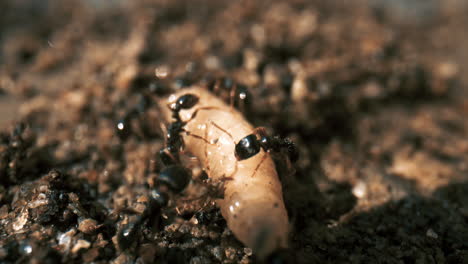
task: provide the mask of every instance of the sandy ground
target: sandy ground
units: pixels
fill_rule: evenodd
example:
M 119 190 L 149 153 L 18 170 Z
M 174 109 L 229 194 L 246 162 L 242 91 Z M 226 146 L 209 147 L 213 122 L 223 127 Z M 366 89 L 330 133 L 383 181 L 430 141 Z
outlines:
M 468 7 L 461 1 L 363 1 L 348 3 L 341 1 L 148 1 L 24 1 L 1 1 L 0 38 L 0 263 L 261 263 L 252 251 L 237 240 L 213 203 L 213 183 L 195 179 L 183 193 L 169 192 L 169 203 L 156 210 L 151 202 L 163 166 L 157 153 L 165 144 L 162 118 L 157 100 L 191 85 L 199 85 L 217 91 L 217 96 L 229 103 L 232 82 L 248 90 L 248 102 L 242 109 L 247 119 L 256 126 L 266 126 L 269 133 L 291 138 L 299 148 L 300 159 L 290 168 L 282 155 L 275 155 L 276 167 L 280 175 L 291 226 L 288 248 L 274 251 L 266 263 L 468 263 L 468 122 L 466 24 Z M 197 176 L 204 168 L 181 153 L 183 162 Z M 131 229 L 130 241 L 119 239 L 119 233 Z

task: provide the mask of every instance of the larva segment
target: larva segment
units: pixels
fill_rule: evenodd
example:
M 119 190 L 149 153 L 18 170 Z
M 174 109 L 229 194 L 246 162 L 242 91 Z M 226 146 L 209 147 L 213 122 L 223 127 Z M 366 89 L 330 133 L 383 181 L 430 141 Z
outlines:
M 179 112 L 183 121 L 188 120 L 192 118 L 194 112 L 201 108 L 207 108 L 198 111 L 191 121 L 186 124 L 185 129 L 192 134 L 206 136 L 207 141 L 184 135 L 185 150 L 191 153 L 198 158 L 208 171 L 209 177 L 220 180 L 224 177 L 232 177 L 232 180 L 225 181 L 225 188 L 224 199 L 217 201 L 228 226 L 239 240 L 252 249 L 260 257 L 264 257 L 276 249 L 287 246 L 288 229 L 289 225 L 283 198 L 281 185 L 273 161 L 269 156 L 264 157 L 265 152 L 261 151 L 256 155 L 246 160 L 237 161 L 234 153 L 235 143 L 249 134 L 254 130 L 253 126 L 244 119 L 241 113 L 229 106 L 203 88 L 195 87 L 182 90 L 170 97 L 168 101 L 163 101 L 160 105 L 166 105 L 182 95 L 188 93 L 197 94 L 200 100 L 193 108 Z M 171 122 L 171 111 L 165 107 L 162 111 L 167 122 Z M 263 161 L 253 177 L 254 171 L 263 158 Z M 213 123 L 224 129 L 228 134 L 216 127 Z

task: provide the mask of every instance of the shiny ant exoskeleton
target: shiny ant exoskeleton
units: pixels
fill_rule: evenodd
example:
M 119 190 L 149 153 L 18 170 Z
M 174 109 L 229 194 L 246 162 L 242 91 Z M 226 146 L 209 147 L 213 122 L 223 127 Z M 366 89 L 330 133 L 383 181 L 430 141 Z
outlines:
M 262 148 L 264 152 L 269 153 L 273 152 L 276 153 L 282 153 L 283 150 L 286 151 L 289 161 L 293 163 L 298 160 L 299 156 L 298 150 L 295 144 L 288 138 L 282 138 L 278 136 L 272 136 L 268 135 L 264 127 L 259 127 L 254 129 L 252 133 L 239 140 L 239 142 L 235 143 L 235 149 L 234 154 L 238 162 L 239 161 L 246 160 L 256 155 L 257 155 Z M 212 122 L 213 125 L 225 133 L 233 139 L 232 135 L 227 131 L 218 125 L 216 123 Z M 252 176 L 253 177 L 258 169 L 267 157 L 266 154 L 258 164 L 255 169 Z
M 226 77 L 215 79 L 210 77 L 206 77 L 204 81 L 206 88 L 217 95 L 225 99 L 229 98 L 229 103 L 231 107 L 236 107 L 242 112 L 248 112 L 249 110 L 251 99 L 252 96 L 248 89 L 245 85 L 235 82 L 232 78 Z
M 142 122 L 141 116 L 145 114 L 149 109 L 152 105 L 152 100 L 149 93 L 146 92 L 138 95 L 136 104 L 125 113 L 116 120 L 116 124 L 115 129 L 117 135 L 120 139 L 124 141 L 128 139 L 133 132 L 139 132 L 139 135 L 143 137 L 147 136 L 150 137 L 154 134 L 144 126 L 144 122 Z M 135 120 L 139 120 L 138 127 L 133 126 L 136 124 L 131 125 Z M 133 130 L 137 128 L 136 131 Z
M 181 96 L 175 101 L 175 102 L 169 105 L 170 110 L 171 109 L 172 113 L 172 117 L 178 121 L 182 122 L 181 121 L 180 115 L 180 111 L 184 109 L 189 109 L 196 105 L 197 104 L 199 100 L 198 96 L 197 96 L 193 94 L 185 94 Z
M 260 127 L 255 129 L 253 133 L 243 138 L 236 144 L 235 149 L 235 155 L 237 160 L 244 160 L 249 158 L 255 155 L 259 152 L 261 147 L 265 152 L 281 152 L 281 150 L 285 149 L 290 161 L 293 162 L 297 161 L 298 157 L 298 151 L 294 143 L 290 139 L 286 138 L 281 138 L 278 136 L 270 136 L 266 133 L 266 129 L 264 127 Z
M 167 194 L 158 191 L 154 189 L 151 193 L 145 209 L 141 214 L 131 221 L 123 226 L 119 231 L 117 235 L 117 241 L 120 249 L 124 250 L 130 247 L 135 240 L 137 234 L 143 224 L 147 220 L 151 220 L 160 214 L 162 208 L 168 204 L 168 198 Z
M 142 214 L 137 217 L 121 228 L 117 236 L 119 247 L 124 250 L 129 247 L 143 224 L 146 220 L 150 221 L 161 213 L 161 209 L 167 205 L 168 201 L 168 192 L 177 194 L 183 191 L 190 181 L 191 177 L 189 170 L 182 166 L 179 159 L 179 154 L 184 144 L 182 136 L 182 132 L 188 135 L 192 135 L 183 128 L 188 121 L 183 122 L 180 116 L 180 111 L 184 109 L 191 109 L 198 101 L 198 96 L 191 94 L 186 94 L 179 97 L 174 103 L 169 106 L 172 112 L 172 116 L 174 120 L 169 126 L 165 135 L 166 141 L 166 147 L 160 150 L 160 157 L 162 162 L 165 167 L 160 171 L 159 176 L 156 180 L 156 185 L 150 196 L 145 209 Z M 198 137 L 195 134 L 191 136 Z
M 199 101 L 198 96 L 188 93 L 179 97 L 172 103 L 168 106 L 171 111 L 173 120 L 167 128 L 165 135 L 165 147 L 159 151 L 160 160 L 165 167 L 160 171 L 159 176 L 156 180 L 156 185 L 147 202 L 145 210 L 139 215 L 120 229 L 117 236 L 119 246 L 123 251 L 131 246 L 142 226 L 147 222 L 154 222 L 154 218 L 160 215 L 163 209 L 167 204 L 169 199 L 168 193 L 178 194 L 184 190 L 190 181 L 191 177 L 190 171 L 181 165 L 179 155 L 184 147 L 183 135 L 191 136 L 202 140 L 211 145 L 204 137 L 192 134 L 184 128 L 186 124 L 196 117 L 198 111 L 203 110 L 218 109 L 215 107 L 200 107 L 195 110 L 188 119 L 182 120 L 180 113 L 183 110 L 187 110 L 193 108 Z M 246 98 L 241 93 L 240 98 Z M 212 187 L 217 190 L 223 189 Z
M 159 216 L 162 210 L 168 203 L 169 199 L 168 192 L 175 194 L 181 193 L 186 188 L 190 181 L 191 177 L 189 170 L 179 165 L 171 165 L 166 167 L 160 172 L 159 176 L 156 180 L 156 186 L 151 192 L 144 211 L 134 219 L 122 227 L 119 231 L 117 237 L 118 244 L 121 250 L 125 250 L 131 246 L 138 232 L 146 221 L 153 222 L 154 218 Z
M 185 94 L 177 98 L 175 102 L 169 105 L 169 107 L 172 113 L 173 122 L 169 124 L 165 137 L 166 139 L 166 147 L 160 150 L 159 154 L 161 160 L 164 165 L 171 165 L 180 163 L 179 156 L 180 151 L 184 148 L 184 142 L 182 137 L 182 133 L 188 136 L 191 136 L 209 143 L 206 139 L 201 136 L 193 134 L 186 130 L 184 128 L 186 124 L 196 117 L 197 113 L 201 110 L 205 110 L 216 109 L 215 107 L 200 107 L 195 110 L 190 117 L 186 121 L 182 121 L 180 115 L 180 111 L 190 109 L 197 104 L 199 100 L 198 96 L 191 94 Z
M 181 134 L 184 132 L 188 135 L 190 135 L 190 133 L 184 129 L 184 127 L 188 121 L 182 121 L 180 115 L 180 111 L 184 109 L 189 109 L 193 107 L 199 100 L 197 96 L 193 94 L 184 94 L 178 98 L 175 102 L 168 106 L 172 112 L 172 117 L 175 121 L 168 126 L 167 131 L 165 136 L 166 140 L 166 147 L 160 150 L 159 154 L 161 160 L 164 165 L 171 165 L 179 163 L 179 153 L 184 145 L 183 139 Z M 192 136 L 199 137 L 194 135 Z

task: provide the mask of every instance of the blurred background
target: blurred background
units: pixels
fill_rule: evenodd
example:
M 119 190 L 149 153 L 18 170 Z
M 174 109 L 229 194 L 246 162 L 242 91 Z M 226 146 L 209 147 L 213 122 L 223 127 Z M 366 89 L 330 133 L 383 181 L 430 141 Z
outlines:
M 227 52 L 222 71 L 232 71 L 235 66 L 248 63 L 242 60 L 246 52 L 259 52 L 261 56 L 268 56 L 277 47 L 295 49 L 289 54 L 280 54 L 282 64 L 297 60 L 303 62 L 313 57 L 329 54 L 336 55 L 336 46 L 340 46 L 342 53 L 355 53 L 354 47 L 361 45 L 361 49 L 368 48 L 370 53 L 383 53 L 397 44 L 399 48 L 412 42 L 410 54 L 413 60 L 427 54 L 447 63 L 445 70 L 459 73 L 459 79 L 465 81 L 465 72 L 467 57 L 465 46 L 466 32 L 465 28 L 467 4 L 461 0 L 438 1 L 434 0 L 373 0 L 350 3 L 343 1 L 332 1 L 328 3 L 293 1 L 289 2 L 273 1 L 260 1 L 254 4 L 246 0 L 234 3 L 207 1 L 154 1 L 88 0 L 84 1 L 24 0 L 16 1 L 4 0 L 0 5 L 3 14 L 0 20 L 1 33 L 0 127 L 5 127 L 8 122 L 18 117 L 18 104 L 21 99 L 37 92 L 59 89 L 65 71 L 79 71 L 75 64 L 84 58 L 78 58 L 111 42 L 114 50 L 122 49 L 130 43 L 123 43 L 136 34 L 144 34 L 145 46 L 139 55 L 139 63 L 156 65 L 176 63 L 170 59 L 174 57 L 185 59 L 180 64 L 191 62 L 203 64 L 202 60 L 217 62 L 219 52 Z M 169 47 L 176 44 L 183 50 L 174 51 Z M 324 41 L 318 36 L 323 33 L 325 37 L 335 37 Z M 345 46 L 347 40 L 353 42 L 347 51 Z M 107 59 L 105 54 L 100 54 L 102 60 Z M 260 24 L 271 23 L 271 28 Z M 321 44 L 332 45 L 317 47 Z

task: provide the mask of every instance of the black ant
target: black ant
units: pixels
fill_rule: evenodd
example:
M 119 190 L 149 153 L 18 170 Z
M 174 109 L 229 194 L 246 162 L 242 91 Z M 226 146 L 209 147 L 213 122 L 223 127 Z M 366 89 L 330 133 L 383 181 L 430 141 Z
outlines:
M 144 212 L 135 219 L 124 226 L 120 230 L 117 237 L 120 248 L 124 250 L 130 247 L 142 225 L 146 220 L 150 220 L 161 213 L 162 208 L 166 206 L 168 202 L 168 192 L 176 194 L 180 193 L 186 188 L 192 177 L 190 171 L 180 164 L 179 153 L 183 147 L 184 143 L 181 133 L 191 136 L 202 139 L 207 142 L 203 137 L 191 134 L 183 128 L 189 121 L 195 117 L 198 110 L 203 109 L 211 109 L 208 107 L 202 107 L 196 110 L 187 121 L 182 121 L 180 114 L 181 109 L 191 109 L 199 100 L 197 96 L 192 94 L 186 94 L 179 97 L 174 103 L 169 106 L 172 112 L 172 117 L 176 120 L 169 125 L 166 135 L 166 147 L 160 150 L 160 158 L 162 162 L 166 167 L 160 171 L 159 176 L 156 180 L 156 187 L 152 192 Z
M 152 101 L 149 93 L 138 94 L 138 103 L 134 106 L 119 119 L 117 120 L 116 127 L 116 132 L 118 137 L 123 141 L 127 140 L 132 133 L 132 121 L 141 117 L 152 105 Z M 152 133 L 148 131 L 148 129 L 140 122 L 139 132 L 141 132 L 143 136 L 152 136 Z
M 129 248 L 135 239 L 135 237 L 143 224 L 146 220 L 151 220 L 160 214 L 162 208 L 167 205 L 168 201 L 168 197 L 166 193 L 157 190 L 153 190 L 150 194 L 145 210 L 133 220 L 123 226 L 119 231 L 117 235 L 117 239 L 119 247 L 122 250 Z
M 175 102 L 169 105 L 174 121 L 169 125 L 165 136 L 166 140 L 166 147 L 159 151 L 161 161 L 165 167 L 160 173 L 156 181 L 156 187 L 152 192 L 146 207 L 143 213 L 127 224 L 120 229 L 117 238 L 119 246 L 122 250 L 129 248 L 134 240 L 136 235 L 145 221 L 150 220 L 161 213 L 162 208 L 166 206 L 168 202 L 168 197 L 167 192 L 171 192 L 177 194 L 183 191 L 191 180 L 191 173 L 184 167 L 180 164 L 179 153 L 184 148 L 184 143 L 182 133 L 201 139 L 210 144 L 206 139 L 200 136 L 192 134 L 184 129 L 185 125 L 197 115 L 198 111 L 206 109 L 216 109 L 213 107 L 200 107 L 196 109 L 188 120 L 183 121 L 180 115 L 180 111 L 190 109 L 196 105 L 199 101 L 198 95 L 190 94 L 184 94 L 176 99 Z
M 151 193 L 146 208 L 143 213 L 121 228 L 117 237 L 120 249 L 128 249 L 132 243 L 141 226 L 146 220 L 150 220 L 161 213 L 161 209 L 167 205 L 168 201 L 168 197 L 167 192 L 171 192 L 177 194 L 183 191 L 191 180 L 191 173 L 179 163 L 179 153 L 184 144 L 182 136 L 182 132 L 195 137 L 202 138 L 198 136 L 192 135 L 187 131 L 183 129 L 189 120 L 184 122 L 180 116 L 180 111 L 184 109 L 191 109 L 199 100 L 198 96 L 191 94 L 186 94 L 179 97 L 174 103 L 169 106 L 172 112 L 172 116 L 174 120 L 169 126 L 166 135 L 166 147 L 160 150 L 160 156 L 161 160 L 166 167 L 160 171 L 159 176 L 156 181 L 156 187 Z
M 120 249 L 124 250 L 130 247 L 135 239 L 135 237 L 143 224 L 144 224 L 147 219 L 151 223 L 153 219 L 161 214 L 162 209 L 168 204 L 169 199 L 168 192 L 175 194 L 181 193 L 186 188 L 189 183 L 191 178 L 191 174 L 189 170 L 179 165 L 170 165 L 163 169 L 160 173 L 157 179 L 155 188 L 151 191 L 150 196 L 144 211 L 134 219 L 121 228 L 118 233 L 117 238 Z
M 232 78 L 226 77 L 215 79 L 211 77 L 207 76 L 204 81 L 206 88 L 221 97 L 226 97 L 226 93 L 228 92 L 229 102 L 230 106 L 232 107 L 236 106 L 241 112 L 248 112 L 252 96 L 248 89 L 245 85 L 235 82 Z
M 181 96 L 175 101 L 175 102 L 169 105 L 169 107 L 172 112 L 172 117 L 177 121 L 175 122 L 182 122 L 180 116 L 180 111 L 184 109 L 189 109 L 196 105 L 199 101 L 199 97 L 193 94 L 185 94 Z
M 290 162 L 294 163 L 299 157 L 299 153 L 297 148 L 295 144 L 288 138 L 282 138 L 278 136 L 269 136 L 266 131 L 265 127 L 259 127 L 254 129 L 252 133 L 239 140 L 239 142 L 235 143 L 235 149 L 234 154 L 238 162 L 239 161 L 246 160 L 254 156 L 259 153 L 262 148 L 266 153 L 276 152 L 274 153 L 280 153 L 285 150 Z M 265 154 L 260 162 L 259 162 L 254 171 L 252 177 L 254 176 L 258 169 L 267 157 Z M 228 135 L 233 139 L 232 135 L 227 131 L 215 123 L 211 122 L 213 125 Z
M 171 165 L 179 163 L 179 153 L 184 146 L 184 142 L 181 133 L 183 132 L 188 135 L 191 135 L 195 137 L 200 138 L 199 136 L 191 134 L 187 131 L 184 128 L 188 121 L 182 121 L 180 115 L 180 111 L 184 109 L 189 109 L 198 103 L 199 99 L 197 95 L 191 94 L 184 94 L 178 98 L 175 102 L 168 106 L 172 112 L 172 117 L 175 121 L 168 126 L 167 131 L 165 136 L 166 140 L 166 147 L 160 150 L 159 154 L 162 161 L 164 165 Z
M 179 157 L 179 152 L 184 148 L 184 142 L 182 137 L 182 133 L 185 133 L 185 135 L 194 137 L 198 139 L 202 140 L 206 143 L 210 144 L 204 137 L 190 133 L 190 132 L 184 129 L 185 125 L 189 122 L 196 117 L 197 113 L 201 110 L 207 110 L 218 109 L 215 107 L 200 107 L 195 110 L 187 121 L 182 121 L 180 115 L 180 111 L 190 109 L 197 104 L 199 100 L 198 96 L 191 94 L 185 94 L 177 98 L 175 102 L 169 105 L 169 107 L 172 112 L 172 118 L 176 121 L 174 121 L 168 126 L 166 134 L 166 147 L 160 150 L 160 158 L 164 165 L 172 165 L 180 162 Z

